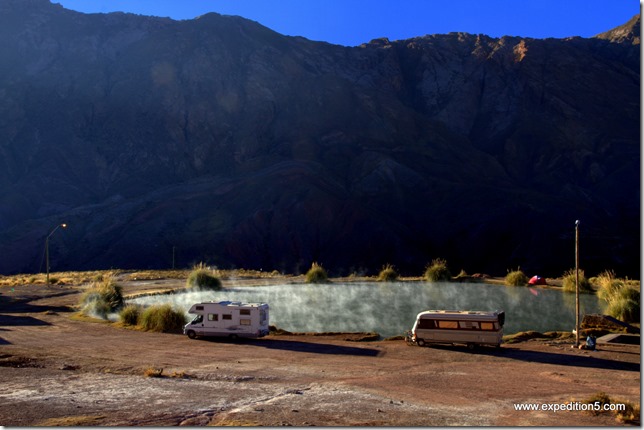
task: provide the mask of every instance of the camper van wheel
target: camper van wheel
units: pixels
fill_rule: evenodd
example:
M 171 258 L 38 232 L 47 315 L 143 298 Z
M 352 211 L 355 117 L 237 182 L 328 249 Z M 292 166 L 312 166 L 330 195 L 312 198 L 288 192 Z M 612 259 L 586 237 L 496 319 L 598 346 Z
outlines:
M 417 338 L 416 341 L 417 345 L 421 347 L 425 346 L 426 344 L 426 343 L 423 339 Z
M 190 329 L 187 333 L 187 336 L 191 339 L 195 339 L 196 337 L 196 335 L 195 331 L 191 330 Z
M 470 350 L 474 350 L 476 346 L 474 343 L 467 343 L 467 349 Z

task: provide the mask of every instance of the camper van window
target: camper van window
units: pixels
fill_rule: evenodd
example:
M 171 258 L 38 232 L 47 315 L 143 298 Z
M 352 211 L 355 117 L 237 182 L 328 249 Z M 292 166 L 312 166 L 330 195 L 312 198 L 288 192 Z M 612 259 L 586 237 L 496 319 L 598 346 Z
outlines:
M 228 314 L 224 314 L 223 316 L 222 314 L 222 319 L 225 320 L 232 320 L 232 315 Z
M 250 314 L 250 309 L 240 309 L 239 313 L 241 314 L 239 315 L 250 315 L 251 313 Z
M 458 327 L 458 322 L 456 321 L 446 321 L 440 320 L 442 321 L 438 321 L 439 328 L 444 329 L 457 329 Z
M 478 322 L 468 321 L 460 321 L 459 324 L 460 328 L 463 329 L 478 329 Z
M 249 319 L 240 319 L 240 325 L 245 325 L 250 326 L 251 324 L 251 320 Z
M 211 321 L 218 321 L 218 314 L 208 314 L 208 320 Z
M 197 305 L 196 308 L 197 311 L 203 311 L 203 306 L 201 305 Z
M 435 327 L 435 321 L 430 319 L 420 319 L 418 324 L 418 328 L 423 329 L 434 329 Z
M 494 330 L 494 324 L 490 322 L 481 322 L 481 329 L 484 330 Z
M 193 319 L 192 324 L 194 324 L 201 323 L 203 320 L 203 315 L 198 315 Z

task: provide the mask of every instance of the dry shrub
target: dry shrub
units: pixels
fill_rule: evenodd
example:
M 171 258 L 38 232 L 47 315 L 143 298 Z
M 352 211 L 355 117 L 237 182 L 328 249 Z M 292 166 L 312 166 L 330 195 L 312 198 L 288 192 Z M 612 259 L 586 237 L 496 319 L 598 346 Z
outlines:
M 634 285 L 616 277 L 615 272 L 606 270 L 593 279 L 598 288 L 597 294 L 600 299 L 604 300 L 607 304 L 606 312 L 610 315 L 624 322 L 640 322 L 640 289 Z
M 185 314 L 181 311 L 175 310 L 171 305 L 166 303 L 167 304 L 154 305 L 144 309 L 139 319 L 139 323 L 142 328 L 149 331 L 162 332 L 181 332 L 182 329 L 186 322 Z
M 218 276 L 216 276 L 215 272 L 208 268 L 204 263 L 195 266 L 189 275 L 186 282 L 187 288 L 195 288 L 205 290 L 213 290 L 217 291 L 222 289 L 222 283 Z
M 529 279 L 526 274 L 518 268 L 517 270 L 513 271 L 509 271 L 505 278 L 505 284 L 512 286 L 524 286 L 528 284 Z
M 154 377 L 159 378 L 163 376 L 163 368 L 149 367 L 144 372 L 144 376 L 149 377 Z
M 129 304 L 122 309 L 119 313 L 119 316 L 122 323 L 126 325 L 134 326 L 138 324 L 140 316 L 143 310 L 143 307 L 138 305 L 133 304 Z
M 595 410 L 589 411 L 592 415 L 597 415 L 605 413 L 614 415 L 617 421 L 627 424 L 638 425 L 640 424 L 640 405 L 618 399 L 612 398 L 604 392 L 598 392 L 583 401 L 583 403 L 599 405 L 602 410 L 599 411 Z M 604 405 L 620 406 L 621 410 L 603 410 Z
M 311 267 L 307 273 L 305 277 L 307 283 L 324 283 L 328 281 L 328 275 L 325 269 L 320 265 L 316 262 L 313 262 Z
M 623 282 L 617 278 L 615 272 L 611 270 L 606 270 L 600 274 L 596 277 L 591 279 L 593 283 L 598 287 L 597 295 L 600 299 L 608 301 L 618 290 L 624 286 Z
M 424 279 L 431 282 L 440 282 L 451 281 L 452 277 L 451 273 L 447 266 L 447 261 L 443 259 L 438 258 L 433 260 L 431 264 L 426 268 L 424 275 Z
M 622 321 L 629 323 L 640 322 L 640 291 L 634 287 L 628 286 L 624 286 L 615 293 L 608 302 L 607 313 L 612 316 Z
M 74 416 L 51 418 L 39 422 L 33 425 L 35 426 L 40 427 L 85 427 L 102 425 L 101 422 L 107 417 L 103 415 L 81 415 L 79 416 Z
M 384 266 L 383 267 L 379 274 L 377 278 L 378 281 L 389 282 L 393 282 L 399 279 L 399 275 L 398 273 L 395 269 L 393 265 L 389 264 L 388 264 Z
M 576 292 L 576 269 L 571 269 L 564 273 L 562 286 L 564 291 L 569 292 Z M 592 292 L 593 290 L 591 285 L 589 281 L 585 276 L 585 271 L 579 268 L 579 288 L 580 292 Z
M 105 319 L 108 314 L 116 311 L 123 306 L 123 302 L 122 287 L 116 283 L 112 275 L 103 276 L 100 281 L 94 281 L 86 291 L 82 295 L 80 300 L 83 313 L 90 315 L 96 315 Z

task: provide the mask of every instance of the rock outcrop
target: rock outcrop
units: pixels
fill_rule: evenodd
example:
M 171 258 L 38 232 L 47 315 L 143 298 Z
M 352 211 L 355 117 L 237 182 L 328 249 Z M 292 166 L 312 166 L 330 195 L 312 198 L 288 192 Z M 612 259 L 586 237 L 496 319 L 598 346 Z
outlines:
M 452 33 L 397 41 L 380 39 L 355 47 L 342 47 L 279 34 L 245 18 L 209 14 L 187 21 L 122 14 L 80 14 L 42 0 L 0 0 L 0 158 L 0 274 L 42 271 L 45 236 L 61 221 L 71 226 L 51 237 L 51 270 L 73 269 L 170 267 L 174 247 L 177 265 L 185 267 L 200 261 L 220 266 L 299 272 L 317 260 L 334 274 L 376 270 L 389 262 L 405 273 L 420 274 L 431 258 L 444 257 L 455 271 L 498 273 L 515 268 L 555 277 L 574 265 L 574 220 L 581 219 L 581 263 L 588 273 L 609 269 L 639 277 L 640 187 L 640 116 L 639 19 L 595 38 L 533 39 Z

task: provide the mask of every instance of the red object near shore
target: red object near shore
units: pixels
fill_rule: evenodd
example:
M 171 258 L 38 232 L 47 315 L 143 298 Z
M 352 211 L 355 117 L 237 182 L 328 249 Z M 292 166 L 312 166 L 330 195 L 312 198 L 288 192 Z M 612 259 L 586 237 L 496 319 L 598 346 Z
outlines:
M 531 285 L 547 285 L 546 283 L 546 279 L 539 276 L 533 276 L 529 281 L 528 283 Z

